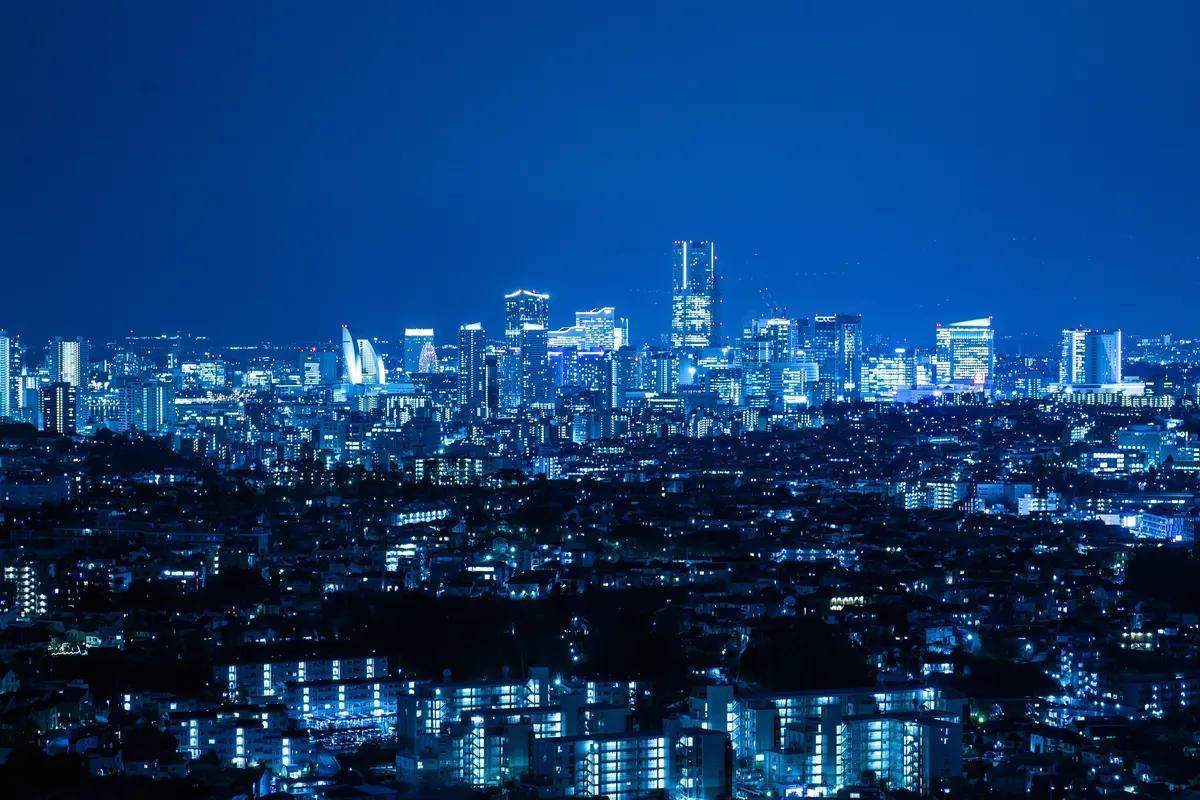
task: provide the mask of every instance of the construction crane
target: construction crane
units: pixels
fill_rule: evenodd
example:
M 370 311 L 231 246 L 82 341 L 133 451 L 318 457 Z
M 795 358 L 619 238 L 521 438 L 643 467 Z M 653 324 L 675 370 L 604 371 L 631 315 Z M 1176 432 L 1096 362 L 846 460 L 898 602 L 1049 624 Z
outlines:
M 783 311 L 774 300 L 770 293 L 769 288 L 765 288 L 759 291 L 760 297 L 763 301 L 772 317 L 782 317 Z

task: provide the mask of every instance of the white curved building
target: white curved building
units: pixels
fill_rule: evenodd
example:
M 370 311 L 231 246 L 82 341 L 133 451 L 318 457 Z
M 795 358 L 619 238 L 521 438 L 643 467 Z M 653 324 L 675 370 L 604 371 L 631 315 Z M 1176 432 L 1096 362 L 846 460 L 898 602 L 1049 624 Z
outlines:
M 359 339 L 356 343 L 347 326 L 342 325 L 342 382 L 354 385 L 381 385 L 386 383 L 386 370 L 383 360 L 375 351 L 371 342 L 366 339 Z

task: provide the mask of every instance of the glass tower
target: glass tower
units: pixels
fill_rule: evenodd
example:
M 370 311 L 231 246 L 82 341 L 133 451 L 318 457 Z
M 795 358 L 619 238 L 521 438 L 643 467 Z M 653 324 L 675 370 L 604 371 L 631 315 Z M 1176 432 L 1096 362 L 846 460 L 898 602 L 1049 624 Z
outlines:
M 486 418 L 487 414 L 486 337 L 481 322 L 461 326 L 460 332 L 458 384 L 458 398 L 460 410 L 466 415 L 478 418 Z
M 991 326 L 992 321 L 989 317 L 953 323 L 945 326 L 939 325 L 936 332 L 936 342 L 939 370 L 939 381 L 944 383 L 967 384 L 989 388 L 993 385 L 994 371 L 994 330 Z
M 521 347 L 522 326 L 526 324 L 540 325 L 545 329 L 549 330 L 549 296 L 525 289 L 520 289 L 505 296 L 506 332 L 506 345 L 511 348 Z
M 862 339 L 862 318 L 860 314 L 832 314 L 828 315 L 815 315 L 812 338 L 813 358 L 819 366 L 819 380 L 832 385 L 832 396 L 845 400 L 857 400 L 860 394 Z
M 15 410 L 14 398 L 15 376 L 13 375 L 14 351 L 12 340 L 6 331 L 0 329 L 0 418 L 10 418 L 14 416 Z
M 1078 329 L 1076 330 L 1063 330 L 1059 366 L 1059 384 L 1064 385 L 1109 385 L 1122 383 L 1121 346 L 1121 330 L 1112 332 Z
M 714 246 L 712 242 L 688 242 L 678 241 L 674 243 L 672 311 L 670 341 L 673 348 L 720 347 L 721 337 L 719 318 L 719 278 L 715 262 Z

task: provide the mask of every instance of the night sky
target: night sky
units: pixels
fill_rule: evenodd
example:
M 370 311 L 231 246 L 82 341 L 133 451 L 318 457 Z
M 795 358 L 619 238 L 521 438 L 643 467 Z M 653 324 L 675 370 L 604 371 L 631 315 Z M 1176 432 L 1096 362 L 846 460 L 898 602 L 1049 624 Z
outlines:
M 574 309 L 611 304 L 630 319 L 634 340 L 656 341 L 667 325 L 673 239 L 714 239 L 723 272 L 727 324 L 764 310 L 756 292 L 766 286 L 791 313 L 863 312 L 865 333 L 931 341 L 933 324 L 993 314 L 1001 334 L 1119 326 L 1136 333 L 1198 333 L 1194 313 L 1200 276 L 1200 5 L 1194 2 L 719 3 L 449 2 L 26 2 L 0 4 L 0 327 L 32 337 L 185 330 L 226 340 L 329 338 L 346 322 L 360 335 L 396 339 L 405 326 L 435 326 L 440 340 L 454 340 L 461 322 L 480 320 L 499 334 L 503 293 L 524 286 L 552 294 L 552 325 L 570 325 Z

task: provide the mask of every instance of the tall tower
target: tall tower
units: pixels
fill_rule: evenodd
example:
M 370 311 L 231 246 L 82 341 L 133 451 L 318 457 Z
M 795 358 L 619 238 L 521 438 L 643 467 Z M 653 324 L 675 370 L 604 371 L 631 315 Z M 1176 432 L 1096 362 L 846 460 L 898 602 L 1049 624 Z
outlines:
M 66 340 L 56 337 L 53 343 L 51 351 L 52 379 L 56 382 L 62 382 L 77 388 L 85 386 L 87 382 L 89 370 L 88 357 L 88 344 L 81 338 Z
M 814 315 L 812 356 L 819 366 L 818 379 L 833 385 L 833 396 L 848 400 L 858 399 L 861 389 L 862 319 L 861 314 L 841 314 Z
M 519 348 L 521 344 L 521 333 L 523 324 L 541 325 L 545 329 L 549 330 L 549 295 L 525 289 L 520 289 L 505 296 L 506 336 L 506 345 L 511 348 Z
M 1120 384 L 1122 380 L 1121 330 L 1112 332 L 1078 329 L 1076 330 L 1063 330 L 1059 366 L 1059 385 L 1105 385 Z
M 675 241 L 674 245 L 672 307 L 670 343 L 672 347 L 681 348 L 720 346 L 721 338 L 719 319 L 720 292 L 713 242 L 693 242 Z
M 481 323 L 462 325 L 460 331 L 458 384 L 458 404 L 462 413 L 475 418 L 486 418 L 488 406 L 487 402 L 486 337 Z
M 575 326 L 582 329 L 582 348 L 590 350 L 602 349 L 606 350 L 617 349 L 621 346 L 621 337 L 618 333 L 618 329 L 614 307 L 609 306 L 588 311 L 576 311 L 575 316 Z
M 69 383 L 59 381 L 48 385 L 41 390 L 41 399 L 43 423 L 43 430 L 61 434 L 74 434 L 76 429 L 77 388 Z
M 521 330 L 520 359 L 521 391 L 521 404 L 525 406 L 538 403 L 550 402 L 552 384 L 547 349 L 547 332 L 545 326 L 529 323 L 524 323 Z
M 13 373 L 14 351 L 13 341 L 6 331 L 0 329 L 0 418 L 12 418 L 15 413 L 15 393 L 16 377 Z
M 936 342 L 938 358 L 939 381 L 960 384 L 989 387 L 993 384 L 994 361 L 994 330 L 991 326 L 992 321 L 990 317 L 952 323 L 945 326 L 939 325 L 936 332 Z

